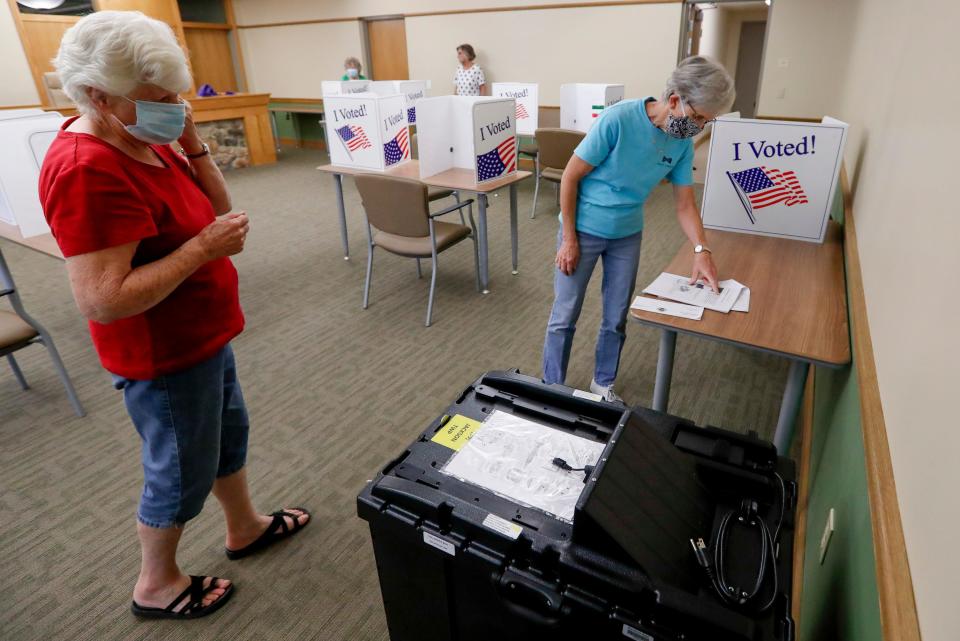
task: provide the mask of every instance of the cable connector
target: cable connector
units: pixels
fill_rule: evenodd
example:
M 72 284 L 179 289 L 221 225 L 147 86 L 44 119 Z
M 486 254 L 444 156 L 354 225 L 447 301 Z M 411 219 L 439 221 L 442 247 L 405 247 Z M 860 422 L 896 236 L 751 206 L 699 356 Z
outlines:
M 690 542 L 694 552 L 698 564 L 704 569 L 710 571 L 711 566 L 707 552 L 707 546 L 702 538 L 698 538 L 695 540 L 690 538 Z

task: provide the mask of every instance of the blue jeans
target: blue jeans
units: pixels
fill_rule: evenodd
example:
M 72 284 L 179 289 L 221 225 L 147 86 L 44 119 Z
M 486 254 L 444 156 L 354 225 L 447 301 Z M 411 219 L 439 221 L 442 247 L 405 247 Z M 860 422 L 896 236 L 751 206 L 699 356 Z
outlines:
M 142 441 L 142 458 L 144 485 L 138 509 L 138 520 L 145 525 L 156 528 L 180 527 L 199 514 L 216 478 L 232 474 L 240 470 L 246 462 L 249 422 L 231 348 L 229 344 L 212 358 L 186 370 L 148 380 L 132 380 L 114 376 L 114 387 L 123 390 L 127 410 Z
M 621 351 L 625 340 L 626 319 L 635 286 L 641 248 L 642 232 L 620 239 L 606 239 L 577 231 L 580 250 L 580 259 L 573 273 L 565 276 L 557 267 L 554 282 L 555 298 L 547 328 L 543 352 L 543 377 L 546 383 L 564 383 L 577 322 L 589 282 L 598 259 L 603 259 L 602 302 L 602 320 L 596 344 L 594 381 L 603 386 L 612 385 L 617 375 Z M 562 239 L 562 230 L 558 235 L 558 249 Z

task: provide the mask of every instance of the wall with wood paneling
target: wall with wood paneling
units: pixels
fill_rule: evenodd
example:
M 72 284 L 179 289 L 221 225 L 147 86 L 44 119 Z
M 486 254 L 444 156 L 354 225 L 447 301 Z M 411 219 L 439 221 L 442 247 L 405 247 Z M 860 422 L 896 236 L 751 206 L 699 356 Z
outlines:
M 30 66 L 18 33 L 10 5 L 5 2 L 0 2 L 0 79 L 0 107 L 7 106 L 35 105 L 40 103 L 40 98 L 30 70 Z

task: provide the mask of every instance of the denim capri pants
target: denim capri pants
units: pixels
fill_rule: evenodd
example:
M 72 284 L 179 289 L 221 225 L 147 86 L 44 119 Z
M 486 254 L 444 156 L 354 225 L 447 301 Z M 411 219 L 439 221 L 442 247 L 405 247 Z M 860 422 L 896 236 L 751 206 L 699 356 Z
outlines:
M 249 421 L 236 371 L 232 348 L 228 344 L 211 358 L 188 369 L 149 380 L 131 380 L 114 375 L 114 386 L 123 391 L 126 408 L 142 441 L 142 458 L 144 484 L 138 510 L 138 520 L 145 525 L 156 528 L 180 527 L 200 513 L 216 479 L 239 471 L 245 465 L 248 441 Z

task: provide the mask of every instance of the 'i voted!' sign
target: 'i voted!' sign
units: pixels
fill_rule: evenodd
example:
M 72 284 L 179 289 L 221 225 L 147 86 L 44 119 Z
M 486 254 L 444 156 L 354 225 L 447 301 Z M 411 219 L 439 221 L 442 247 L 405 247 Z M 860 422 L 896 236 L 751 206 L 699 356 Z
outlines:
M 702 208 L 703 225 L 708 228 L 787 238 L 822 243 L 838 183 L 847 124 L 828 117 L 820 123 L 789 122 L 745 119 L 732 115 L 720 117 L 713 125 Z
M 517 166 L 517 152 L 515 107 L 513 101 L 502 100 L 493 102 L 483 102 L 474 105 L 474 146 L 476 157 L 476 179 L 478 183 L 500 178 L 516 172 Z

